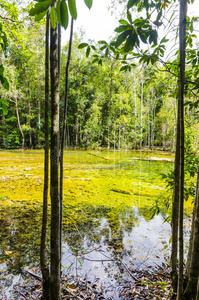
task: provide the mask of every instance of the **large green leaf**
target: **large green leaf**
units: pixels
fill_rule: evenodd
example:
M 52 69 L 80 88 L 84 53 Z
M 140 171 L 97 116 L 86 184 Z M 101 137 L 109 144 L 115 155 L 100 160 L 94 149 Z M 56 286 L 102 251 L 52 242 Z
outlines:
M 153 43 L 156 45 L 157 45 L 157 31 L 156 30 L 152 30 L 149 38 L 149 42 L 150 44 Z
M 60 12 L 61 0 L 58 0 L 56 7 L 57 19 L 60 25 L 61 25 L 61 13 Z
M 0 102 L 4 104 L 4 105 L 8 105 L 8 101 L 6 99 L 0 98 Z
M 7 115 L 8 114 L 8 110 L 6 105 L 2 104 L 2 107 L 1 107 L 4 115 Z M 0 101 L 1 101 L 1 100 L 0 99 Z
M 48 10 L 44 11 L 44 12 L 39 14 L 35 16 L 35 21 L 40 22 L 38 21 L 42 20 L 42 18 L 46 15 Z
M 89 9 L 92 7 L 92 0 L 84 0 L 84 1 L 86 5 Z
M 69 18 L 68 13 L 68 8 L 66 2 L 63 0 L 61 2 L 60 8 L 61 24 L 65 29 L 68 27 Z
M 42 13 L 47 10 L 52 3 L 52 0 L 44 0 L 46 1 L 39 2 L 35 5 L 36 6 L 29 11 L 31 12 L 29 12 L 31 16 L 34 16 Z
M 135 5 L 138 1 L 139 0 L 129 0 L 127 5 L 127 9 L 129 9 Z
M 79 47 L 77 48 L 82 49 L 88 46 L 88 44 L 86 43 L 82 43 L 77 46 Z
M 124 52 L 126 52 L 126 53 L 131 51 L 134 47 L 137 41 L 138 40 L 137 35 L 134 31 L 134 33 L 131 32 L 131 33 L 127 39 L 127 40 L 124 47 Z
M 115 45 L 116 49 L 118 47 L 126 40 L 127 36 L 129 36 L 130 35 L 132 31 L 131 30 L 127 30 L 123 32 L 122 32 L 117 38 Z
M 50 12 L 50 19 L 52 28 L 55 29 L 56 28 L 57 20 L 56 12 L 54 6 L 52 6 Z
M 121 25 L 117 27 L 116 27 L 114 31 L 118 33 L 125 31 L 127 29 L 127 25 Z
M 68 4 L 70 13 L 72 17 L 72 18 L 76 20 L 77 18 L 77 13 L 76 4 L 76 0 L 68 0 Z

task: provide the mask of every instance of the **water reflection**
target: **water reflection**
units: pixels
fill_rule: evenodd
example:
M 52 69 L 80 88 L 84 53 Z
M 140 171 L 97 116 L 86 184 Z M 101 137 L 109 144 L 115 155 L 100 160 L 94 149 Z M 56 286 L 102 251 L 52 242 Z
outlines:
M 163 187 L 159 174 L 169 167 L 162 162 L 151 162 L 140 159 L 146 154 L 133 152 L 100 152 L 98 156 L 91 155 L 86 152 L 66 152 L 64 171 L 64 182 L 65 188 L 63 228 L 63 275 L 86 276 L 114 282 L 120 276 L 127 276 L 125 269 L 120 262 L 125 263 L 130 269 L 161 264 L 168 253 L 168 249 L 161 251 L 168 242 L 170 235 L 170 226 L 164 223 L 160 216 L 156 216 L 153 220 L 149 220 L 148 208 L 154 198 Z M 39 265 L 39 256 L 42 203 L 35 205 L 38 198 L 42 200 L 42 189 L 40 184 L 43 172 L 43 165 L 41 152 L 25 153 L 21 159 L 19 152 L 17 158 L 18 164 L 12 163 L 15 167 L 15 176 L 12 180 L 16 186 L 22 170 L 26 170 L 26 163 L 28 164 L 28 168 L 34 170 L 34 180 L 31 184 L 37 183 L 37 196 L 33 195 L 33 186 L 30 191 L 28 179 L 23 175 L 19 186 L 25 199 L 24 204 L 14 198 L 16 190 L 12 193 L 13 186 L 9 185 L 9 176 L 14 176 L 12 168 L 7 165 L 7 175 L 6 187 L 9 191 L 9 199 L 13 203 L 0 207 L 0 269 L 2 276 L 0 286 L 8 285 L 12 286 L 21 268 Z M 37 166 L 35 164 L 34 154 L 36 156 Z M 7 280 L 11 275 L 13 280 Z M 31 202 L 32 197 L 37 200 Z

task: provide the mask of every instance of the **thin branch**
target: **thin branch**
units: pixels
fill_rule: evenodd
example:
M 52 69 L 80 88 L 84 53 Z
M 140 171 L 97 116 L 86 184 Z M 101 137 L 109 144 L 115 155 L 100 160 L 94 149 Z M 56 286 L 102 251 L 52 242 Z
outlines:
M 19 21 L 15 20 L 12 19 L 7 17 L 2 17 L 4 16 L 0 15 L 0 18 L 6 20 L 16 23 L 23 23 L 23 21 Z

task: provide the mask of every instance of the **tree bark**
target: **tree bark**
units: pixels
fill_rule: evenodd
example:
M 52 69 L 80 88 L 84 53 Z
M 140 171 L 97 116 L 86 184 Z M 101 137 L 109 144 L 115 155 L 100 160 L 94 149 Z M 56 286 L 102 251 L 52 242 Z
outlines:
M 183 299 L 183 260 L 184 256 L 183 251 L 183 219 L 184 197 L 184 92 L 185 70 L 185 60 L 186 38 L 186 29 L 187 7 L 187 0 L 180 0 L 180 12 L 179 35 L 179 43 L 180 53 L 179 76 L 179 101 L 180 125 L 180 166 L 179 189 L 179 266 L 178 281 L 177 300 Z
M 61 300 L 60 279 L 60 207 L 59 184 L 59 75 L 58 32 L 58 25 L 54 30 L 51 25 L 50 36 L 50 63 L 51 85 L 51 151 L 50 160 L 51 164 L 50 177 L 51 211 L 51 241 L 50 245 L 51 251 L 51 257 L 50 280 L 50 300 Z M 54 1 L 52 5 L 56 7 L 56 1 Z
M 143 99 L 143 86 L 144 82 L 142 78 L 141 81 L 141 106 L 140 110 L 141 108 L 140 115 L 140 150 L 142 147 L 142 130 L 143 132 L 142 125 L 142 113 Z
M 18 104 L 17 96 L 15 93 L 15 98 L 16 112 L 18 124 L 19 129 L 22 136 L 22 149 L 24 149 L 25 141 L 25 139 L 23 131 L 21 127 L 20 119 L 19 115 Z
M 46 258 L 46 241 L 47 223 L 48 211 L 47 213 L 48 205 L 48 187 L 49 165 L 49 122 L 48 124 L 49 116 L 49 12 L 47 13 L 46 22 L 46 33 L 45 60 L 45 147 L 44 170 L 44 179 L 43 202 L 43 206 L 42 229 L 41 234 L 40 257 L 40 262 L 42 275 L 43 293 L 42 299 L 44 300 L 48 300 L 49 298 L 49 266 L 47 265 Z
M 63 172 L 64 168 L 63 167 L 64 151 L 66 136 L 66 129 L 67 109 L 68 100 L 69 80 L 69 67 L 70 63 L 72 46 L 73 30 L 73 20 L 72 18 L 71 23 L 70 38 L 69 42 L 68 55 L 65 72 L 65 88 L 64 101 L 63 120 L 62 129 L 61 144 L 60 163 L 60 251 L 61 251 L 62 243 L 62 228 L 63 210 Z M 61 253 L 60 252 L 60 257 L 61 255 Z
M 195 201 L 194 206 L 195 212 L 193 216 L 192 229 L 193 233 L 192 236 L 192 240 L 190 240 L 191 244 L 191 259 L 189 264 L 188 275 L 188 283 L 186 289 L 185 296 L 187 300 L 195 300 L 197 297 L 197 292 L 199 273 L 199 261 L 198 257 L 199 249 L 199 165 L 198 167 L 197 177 L 196 190 Z

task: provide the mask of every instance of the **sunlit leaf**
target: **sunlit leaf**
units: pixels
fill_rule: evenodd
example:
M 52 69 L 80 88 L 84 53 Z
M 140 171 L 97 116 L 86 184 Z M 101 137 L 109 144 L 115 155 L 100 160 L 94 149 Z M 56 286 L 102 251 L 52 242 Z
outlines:
M 43 19 L 43 18 L 47 13 L 48 10 L 44 11 L 44 12 L 39 14 L 35 16 L 35 21 L 39 22 L 39 21 Z
M 47 10 L 52 3 L 52 0 L 47 0 L 40 2 L 36 3 L 35 7 L 32 8 L 29 12 L 31 16 L 36 16 L 34 15 L 40 14 Z
M 7 106 L 3 104 L 1 108 L 2 108 L 3 114 L 6 115 L 8 114 L 8 111 Z
M 50 19 L 53 30 L 54 29 L 56 28 L 57 20 L 56 12 L 54 6 L 52 6 L 50 12 Z
M 86 5 L 89 9 L 92 7 L 92 0 L 84 0 L 84 1 Z
M 72 17 L 72 18 L 76 20 L 77 18 L 77 13 L 76 4 L 76 0 L 68 0 L 68 4 L 70 13 Z

